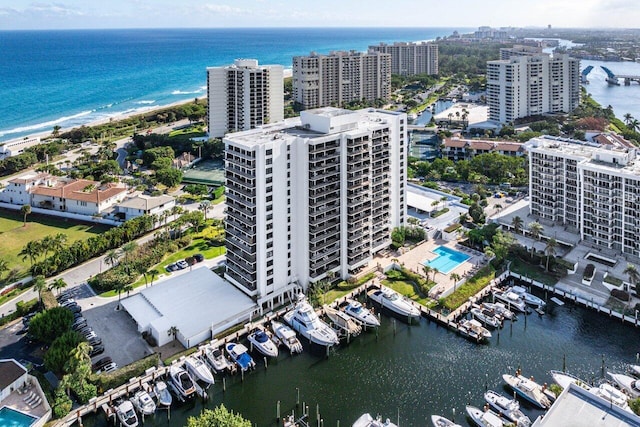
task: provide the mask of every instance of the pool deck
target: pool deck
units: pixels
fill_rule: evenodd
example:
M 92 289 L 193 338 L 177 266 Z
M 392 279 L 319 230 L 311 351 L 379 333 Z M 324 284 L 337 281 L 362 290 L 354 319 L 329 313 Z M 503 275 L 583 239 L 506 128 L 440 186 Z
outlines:
M 5 406 L 34 417 L 39 420 L 33 426 L 44 424 L 49 418 L 44 416 L 50 411 L 50 409 L 46 399 L 39 386 L 32 384 L 25 392 L 21 394 L 16 391 L 11 392 L 0 404 L 0 406 Z M 42 403 L 34 408 L 32 408 L 23 400 L 29 396 L 32 391 L 42 399 Z

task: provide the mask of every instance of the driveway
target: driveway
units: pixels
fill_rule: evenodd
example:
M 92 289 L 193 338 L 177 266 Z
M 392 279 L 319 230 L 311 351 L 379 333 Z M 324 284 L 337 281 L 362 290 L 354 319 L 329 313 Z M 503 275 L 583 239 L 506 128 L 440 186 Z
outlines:
M 25 360 L 39 364 L 42 363 L 42 357 L 45 350 L 36 343 L 29 343 L 26 337 L 25 331 L 23 327 L 22 321 L 18 320 L 11 323 L 0 330 L 0 359 L 4 359 L 13 358 L 17 360 Z

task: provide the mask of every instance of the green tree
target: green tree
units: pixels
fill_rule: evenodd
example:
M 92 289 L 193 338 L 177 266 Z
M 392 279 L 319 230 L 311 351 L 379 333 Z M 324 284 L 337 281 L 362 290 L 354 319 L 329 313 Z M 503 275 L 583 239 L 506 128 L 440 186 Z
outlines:
M 59 291 L 58 292 L 59 295 L 61 293 L 59 292 L 67 286 L 67 284 L 62 278 L 58 278 L 50 285 L 50 289 Z
M 59 135 L 60 129 L 61 131 L 61 126 L 57 125 L 55 125 L 53 126 L 52 135 L 54 137 L 58 137 Z
M 23 215 L 23 227 L 26 227 L 26 221 L 27 217 L 31 212 L 31 206 L 29 205 L 23 205 L 21 208 L 21 212 Z
M 197 417 L 189 417 L 187 421 L 187 427 L 251 427 L 252 423 L 248 420 L 244 419 L 241 415 L 228 410 L 225 407 L 223 403 L 221 405 L 212 410 L 206 409 Z
M 32 283 L 33 285 L 33 289 L 37 291 L 38 293 L 40 303 L 42 302 L 42 298 L 41 295 L 43 291 L 47 289 L 47 284 L 45 279 L 43 275 L 39 275 L 34 278 L 33 279 Z
M 105 256 L 104 260 L 110 267 L 114 267 L 117 263 L 119 259 L 119 255 L 117 251 L 115 250 L 110 250 Z
M 542 234 L 544 228 L 543 227 L 539 222 L 535 221 L 528 224 L 528 227 L 531 238 L 537 241 L 539 240 Z M 535 241 L 533 244 L 532 242 L 531 253 L 531 258 L 533 258 L 534 252 L 535 250 L 534 245 Z
M 68 310 L 62 307 L 55 307 L 37 314 L 33 317 L 29 324 L 29 332 L 35 339 L 43 342 L 49 344 L 53 342 L 58 337 L 69 330 L 73 322 L 73 314 Z
M 627 113 L 623 115 L 624 121 L 627 126 L 631 123 L 634 118 L 633 117 L 630 113 Z
M 179 169 L 169 168 L 164 168 L 156 171 L 156 179 L 161 183 L 169 187 L 174 187 L 181 183 L 183 177 L 183 173 Z
M 546 260 L 546 266 L 545 270 L 549 272 L 549 261 L 551 257 L 556 255 L 556 249 L 558 246 L 558 244 L 555 238 L 549 238 L 547 241 L 544 251 L 547 259 Z
M 26 244 L 18 255 L 22 257 L 22 261 L 29 259 L 30 265 L 34 265 L 33 264 L 35 260 L 42 252 L 40 241 L 34 240 L 35 241 L 30 241 Z
M 167 332 L 169 336 L 171 336 L 174 343 L 173 345 L 175 346 L 175 341 L 179 330 L 177 326 L 171 326 Z
M 627 275 L 632 288 L 636 293 L 637 295 L 638 291 L 638 285 L 640 282 L 640 274 L 638 270 L 635 265 L 629 263 L 623 272 L 623 273 Z
M 204 200 L 200 203 L 199 208 L 204 214 L 204 220 L 208 219 L 207 218 L 207 213 L 210 207 L 211 203 L 209 200 Z
M 517 216 L 512 217 L 511 225 L 515 233 L 519 234 L 522 232 L 524 223 L 521 217 Z

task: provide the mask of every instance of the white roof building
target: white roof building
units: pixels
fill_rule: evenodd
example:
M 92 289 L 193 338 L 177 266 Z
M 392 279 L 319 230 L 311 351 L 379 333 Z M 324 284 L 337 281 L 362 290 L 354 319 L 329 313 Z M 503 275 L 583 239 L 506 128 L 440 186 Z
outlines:
M 137 323 L 139 332 L 148 332 L 153 336 L 159 346 L 169 343 L 173 338 L 169 332 L 172 327 L 176 327 L 178 331 L 175 337 L 187 348 L 192 347 L 210 338 L 234 325 L 249 319 L 256 306 L 252 299 L 205 267 L 201 267 L 167 280 L 144 290 L 137 294 L 122 300 L 122 305 Z

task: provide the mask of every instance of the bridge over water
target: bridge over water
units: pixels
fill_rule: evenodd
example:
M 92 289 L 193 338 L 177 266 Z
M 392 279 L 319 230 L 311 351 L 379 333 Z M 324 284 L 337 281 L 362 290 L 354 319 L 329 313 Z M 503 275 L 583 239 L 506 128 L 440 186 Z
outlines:
M 600 67 L 606 72 L 607 76 L 606 81 L 610 84 L 616 85 L 620 85 L 619 79 L 623 79 L 625 87 L 631 85 L 632 80 L 640 84 L 640 75 L 617 75 L 608 68 L 604 66 Z

